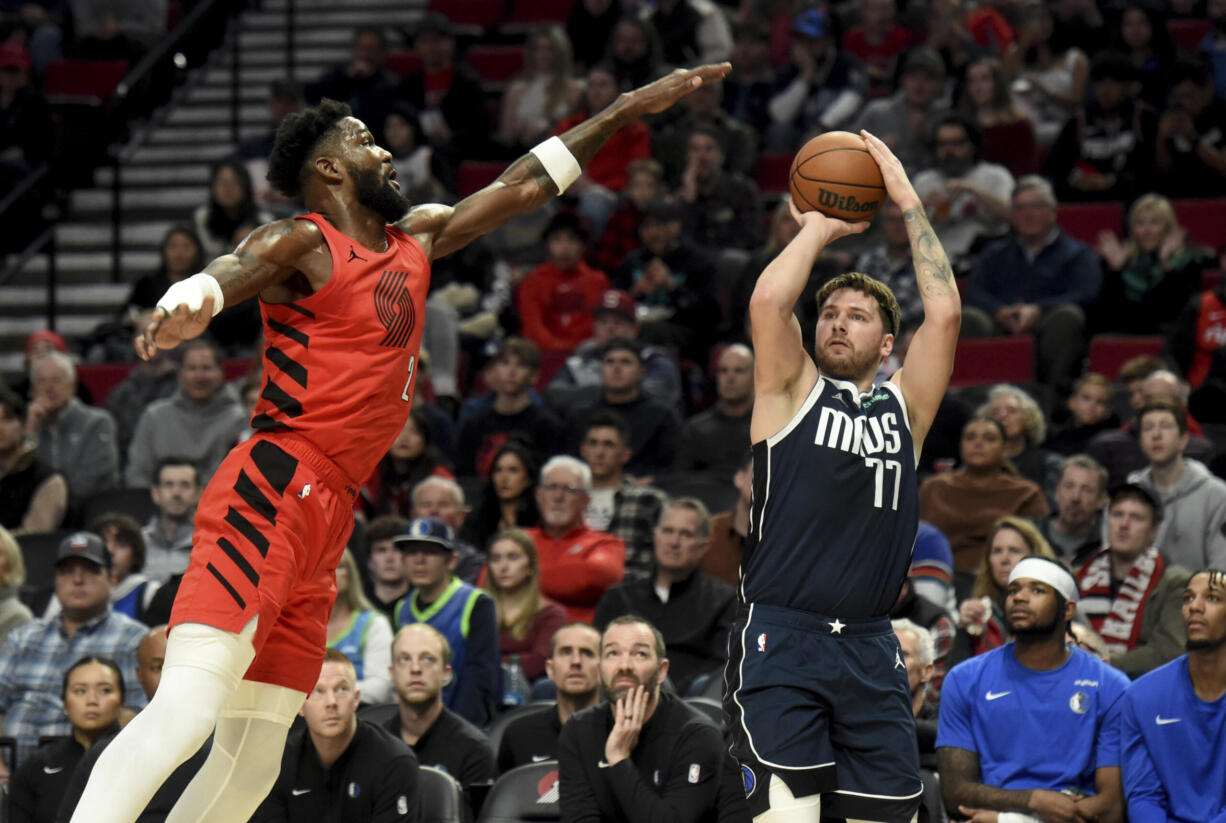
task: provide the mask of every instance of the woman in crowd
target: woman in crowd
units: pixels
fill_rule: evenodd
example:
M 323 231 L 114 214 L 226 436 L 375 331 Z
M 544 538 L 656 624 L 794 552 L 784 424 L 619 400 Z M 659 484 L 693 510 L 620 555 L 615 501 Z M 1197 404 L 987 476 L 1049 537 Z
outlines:
M 136 281 L 125 303 L 125 315 L 145 309 L 152 309 L 171 284 L 178 282 L 200 271 L 207 262 L 199 235 L 193 227 L 185 225 L 176 225 L 167 230 L 161 241 L 159 267 L 155 273 L 143 276 Z
M 1118 20 L 1115 41 L 1113 48 L 1126 54 L 1137 71 L 1140 87 L 1139 99 L 1158 111 L 1162 111 L 1165 107 L 1168 90 L 1167 72 L 1175 61 L 1176 48 L 1168 30 L 1165 17 L 1149 4 L 1133 1 L 1125 6 Z
M 958 469 L 933 476 L 924 482 L 919 489 L 920 516 L 944 533 L 949 540 L 957 570 L 974 570 L 978 565 L 983 547 L 996 519 L 1004 515 L 1039 516 L 1047 514 L 1049 509 L 1042 490 L 1032 482 L 1019 476 L 1004 456 L 1005 433 L 1000 423 L 989 417 L 977 416 L 963 426 L 960 444 L 961 465 Z
M 9 784 L 9 823 L 53 823 L 75 767 L 87 750 L 104 737 L 117 731 L 125 688 L 121 671 L 112 659 L 88 655 L 78 660 L 64 673 L 61 696 L 65 712 L 72 727 L 72 735 L 43 744 L 17 768 Z
M 1036 113 L 1036 135 L 1040 145 L 1047 146 L 1053 143 L 1064 123 L 1084 102 L 1089 65 L 1088 58 L 1080 49 L 1072 46 L 1061 52 L 1053 45 L 1053 17 L 1045 3 L 1032 0 L 1021 7 L 1017 41 L 1010 49 L 1005 58 L 1006 75 L 1016 83 L 1020 80 L 1026 102 Z
M 376 610 L 364 594 L 357 564 L 350 550 L 346 549 L 336 570 L 337 593 L 328 624 L 327 647 L 340 650 L 348 657 L 355 668 L 362 703 L 381 703 L 393 698 L 392 684 L 390 678 L 392 629 L 385 615 Z
M 431 202 L 454 203 L 456 198 L 449 192 L 455 183 L 455 169 L 450 166 L 440 153 L 434 151 L 429 142 L 425 139 L 418 112 L 406 103 L 396 103 L 386 116 L 383 124 L 384 146 L 393 156 L 393 162 L 402 191 L 413 203 Z
M 545 675 L 545 660 L 549 657 L 553 633 L 566 622 L 566 613 L 560 605 L 544 597 L 541 592 L 536 548 L 530 536 L 520 528 L 508 528 L 497 533 L 489 544 L 487 572 L 484 587 L 494 600 L 498 616 L 502 662 L 505 666 L 516 656 L 527 680 L 536 681 Z
M 982 154 L 984 161 L 1003 165 L 1016 177 L 1035 172 L 1037 167 L 1035 124 L 1021 112 L 1015 102 L 1002 62 L 997 57 L 982 57 L 969 64 L 959 97 L 958 108 L 961 114 L 979 127 L 982 138 Z
M 573 65 L 571 44 L 566 33 L 560 26 L 548 25 L 534 30 L 528 37 L 523 73 L 509 84 L 502 100 L 497 139 L 517 157 L 541 140 L 555 123 L 572 112 L 581 101 L 583 86 L 573 78 Z
M 976 413 L 995 419 L 1005 432 L 1004 455 L 1022 477 L 1038 485 L 1050 498 L 1059 479 L 1059 458 L 1042 446 L 1047 434 L 1046 418 L 1038 404 L 1026 391 L 1009 384 L 997 384 L 990 389 L 987 402 Z
M 271 214 L 258 208 L 253 196 L 253 189 L 250 174 L 244 162 L 236 157 L 220 161 L 213 166 L 210 176 L 208 200 L 193 212 L 193 222 L 207 261 L 235 249 L 234 232 L 242 225 L 259 225 L 273 220 Z
M 1138 334 L 1166 334 L 1192 296 L 1201 289 L 1202 273 L 1214 263 L 1206 251 L 1188 247 L 1184 231 L 1179 225 L 1170 201 L 1159 194 L 1142 195 L 1128 212 L 1128 238 L 1123 240 L 1111 232 L 1100 233 L 1097 248 L 1106 265 L 1104 280 L 1093 316 L 1097 319 L 1098 330 Z
M 26 577 L 24 560 L 18 543 L 9 531 L 0 525 L 0 645 L 10 632 L 33 619 L 31 611 L 19 599 L 20 588 L 25 582 Z
M 454 478 L 447 459 L 432 445 L 429 425 L 420 409 L 414 409 L 385 457 L 381 460 L 372 476 L 362 488 L 360 499 L 366 516 L 372 518 L 388 514 L 410 517 L 412 508 L 411 491 L 420 481 L 431 476 Z
M 1009 575 L 1015 565 L 1026 557 L 1034 555 L 1053 560 L 1057 559 L 1054 551 L 1031 522 L 1022 517 L 1002 516 L 993 523 L 982 561 L 976 573 L 970 596 L 959 603 L 957 619 L 957 634 L 951 654 L 950 665 L 967 657 L 980 654 L 1002 645 L 1011 638 L 1004 607 Z
M 501 530 L 515 527 L 526 528 L 539 525 L 540 515 L 535 496 L 535 489 L 540 465 L 533 453 L 519 441 L 513 440 L 505 444 L 495 455 L 490 473 L 477 506 L 465 520 L 460 538 L 474 546 L 487 545 L 492 536 Z

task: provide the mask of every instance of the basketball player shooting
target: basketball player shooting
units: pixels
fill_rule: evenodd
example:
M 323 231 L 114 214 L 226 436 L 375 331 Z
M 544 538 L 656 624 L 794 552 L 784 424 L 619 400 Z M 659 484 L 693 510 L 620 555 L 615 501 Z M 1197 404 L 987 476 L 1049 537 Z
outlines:
M 819 291 L 815 344 L 816 363 L 806 354 L 793 308 L 821 251 L 831 242 L 868 227 L 791 208 L 801 231 L 760 276 L 749 304 L 755 356 L 755 399 L 751 424 L 754 466 L 751 524 L 741 566 L 740 606 L 731 632 L 725 703 L 749 802 L 757 823 L 817 823 L 822 815 L 856 821 L 913 821 L 922 792 L 905 666 L 887 616 L 907 573 L 918 522 L 916 460 L 950 378 L 962 309 L 950 264 L 898 159 L 881 140 L 862 132 L 867 149 L 880 168 L 887 193 L 903 210 L 925 315 L 899 371 L 877 387 L 872 380 L 899 333 L 899 305 L 887 286 L 860 273 L 844 273 Z
M 167 818 L 169 823 L 246 821 L 277 778 L 287 731 L 321 670 L 336 567 L 351 531 L 354 495 L 401 430 L 411 405 L 431 262 L 564 192 L 608 136 L 640 116 L 663 111 L 704 82 L 722 78 L 731 67 L 724 63 L 675 72 L 630 93 L 562 136 L 549 138 L 510 166 L 495 183 L 452 206 L 410 204 L 400 192 L 391 157 L 344 104 L 328 101 L 285 119 L 269 161 L 269 181 L 288 195 L 304 199 L 310 214 L 264 225 L 200 273 L 171 286 L 135 345 L 142 359 L 201 334 L 221 308 L 258 295 L 264 322 L 263 389 L 251 422 L 257 434 L 229 454 L 205 490 L 198 506 L 190 565 L 173 607 L 162 679 L 157 695 L 101 756 L 71 820 L 75 823 L 132 823 L 167 776 L 214 733 L 209 757 Z

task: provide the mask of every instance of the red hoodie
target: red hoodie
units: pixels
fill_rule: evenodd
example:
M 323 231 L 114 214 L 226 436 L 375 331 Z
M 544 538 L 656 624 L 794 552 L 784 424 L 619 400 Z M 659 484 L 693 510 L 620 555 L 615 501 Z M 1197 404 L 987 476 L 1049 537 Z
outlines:
M 570 350 L 591 336 L 593 327 L 592 309 L 598 305 L 605 291 L 610 289 L 609 280 L 604 273 L 580 262 L 571 270 L 563 272 L 552 261 L 546 261 L 530 272 L 521 285 L 518 294 L 518 305 L 522 326 L 522 336 L 546 350 Z

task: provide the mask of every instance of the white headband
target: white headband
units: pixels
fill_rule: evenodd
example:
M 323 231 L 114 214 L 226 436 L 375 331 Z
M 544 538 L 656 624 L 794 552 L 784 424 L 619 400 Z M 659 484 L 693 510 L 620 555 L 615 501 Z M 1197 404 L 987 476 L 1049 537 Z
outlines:
M 1057 563 L 1040 557 L 1031 556 L 1023 559 L 1015 565 L 1010 574 L 1008 583 L 1012 584 L 1018 578 L 1027 578 L 1037 580 L 1049 585 L 1069 601 L 1077 602 L 1079 594 L 1075 579 L 1070 573 Z

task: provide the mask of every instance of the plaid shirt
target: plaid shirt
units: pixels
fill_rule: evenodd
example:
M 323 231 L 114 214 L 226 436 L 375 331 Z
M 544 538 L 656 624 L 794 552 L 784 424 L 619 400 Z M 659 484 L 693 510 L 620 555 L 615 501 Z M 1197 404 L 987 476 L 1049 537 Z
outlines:
M 624 581 L 648 577 L 654 566 L 654 548 L 653 533 L 668 497 L 662 492 L 653 488 L 624 483 L 614 494 L 614 513 L 605 531 L 621 538 L 626 545 Z
M 620 267 L 626 255 L 641 246 L 639 231 L 641 212 L 630 200 L 623 200 L 610 217 L 601 238 L 589 254 L 589 264 L 606 272 L 616 272 Z
M 82 626 L 70 637 L 63 631 L 62 614 L 33 621 L 13 630 L 0 648 L 0 710 L 4 715 L 4 733 L 17 739 L 19 761 L 33 752 L 41 736 L 71 735 L 71 726 L 64 713 L 61 695 L 63 674 L 70 666 L 83 656 L 92 655 L 114 659 L 123 674 L 126 706 L 133 709 L 143 708 L 147 701 L 137 678 L 137 648 L 147 629 L 144 625 L 108 608 L 104 614 Z

